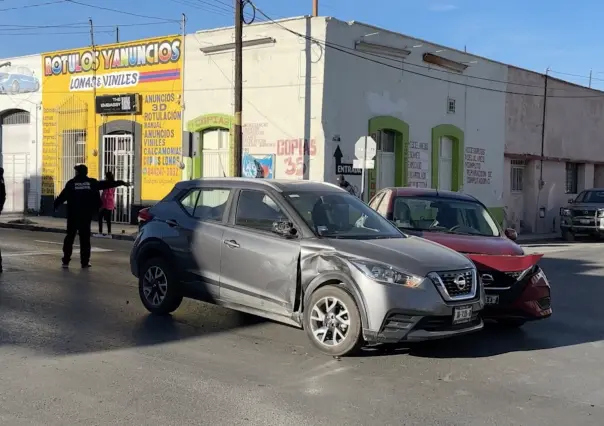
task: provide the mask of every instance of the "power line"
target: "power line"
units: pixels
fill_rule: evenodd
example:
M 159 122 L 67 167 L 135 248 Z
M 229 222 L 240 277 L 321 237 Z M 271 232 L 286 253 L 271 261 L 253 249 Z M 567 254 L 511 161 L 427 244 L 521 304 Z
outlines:
M 275 21 L 267 15 L 260 9 L 256 7 L 256 10 L 270 22 L 280 27 L 290 33 L 315 43 L 324 47 L 328 47 L 334 50 L 368 61 L 393 69 L 434 80 L 444 82 L 469 88 L 473 88 L 493 92 L 522 96 L 537 97 L 543 98 L 543 94 L 533 93 L 524 93 L 478 86 L 444 79 L 420 73 L 390 64 L 382 62 L 357 54 L 353 49 L 307 36 L 290 29 Z M 548 95 L 549 98 L 570 98 L 574 99 L 587 98 L 599 98 L 604 97 L 604 94 L 588 96 L 584 95 L 565 96 L 555 95 Z M 505 84 L 514 84 L 514 83 L 495 80 L 494 82 Z M 462 77 L 476 78 L 477 77 L 458 75 Z M 529 86 L 536 88 L 541 88 L 544 86 Z M 565 89 L 549 89 L 552 90 L 567 90 Z
M 180 21 L 176 20 L 163 18 L 144 15 L 129 12 L 100 6 L 92 5 L 74 0 L 62 0 L 70 3 L 96 9 L 108 11 L 125 15 L 143 18 L 150 19 L 154 19 L 162 21 L 180 23 Z
M 9 8 L 1 9 L 0 8 L 0 12 L 2 12 L 14 10 L 18 10 L 32 8 L 40 7 L 48 5 L 53 5 L 67 2 L 68 0 L 56 0 L 47 2 L 28 5 L 17 6 Z
M 82 22 L 76 22 L 72 23 L 68 23 L 52 25 L 18 25 L 0 24 L 0 31 L 25 30 L 39 29 L 68 28 L 88 28 L 89 24 Z M 100 25 L 95 25 L 95 28 L 114 28 L 115 26 L 124 27 L 150 26 L 174 24 L 174 22 L 145 22 L 141 23 L 128 23 L 122 24 Z

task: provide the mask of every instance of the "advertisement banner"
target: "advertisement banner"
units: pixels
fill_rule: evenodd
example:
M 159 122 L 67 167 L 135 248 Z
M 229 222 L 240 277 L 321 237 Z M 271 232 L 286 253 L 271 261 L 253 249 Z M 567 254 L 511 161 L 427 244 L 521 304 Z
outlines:
M 69 178 L 73 177 L 73 164 L 86 163 L 91 177 L 102 178 L 102 174 L 110 168 L 118 172 L 115 178 L 132 181 L 140 186 L 140 199 L 153 201 L 162 199 L 181 178 L 182 146 L 182 40 L 179 35 L 65 51 L 42 54 L 43 82 L 42 86 L 43 122 L 43 195 L 56 195 Z M 110 135 L 119 135 L 120 146 L 114 146 L 116 138 Z
M 248 178 L 259 178 L 274 179 L 274 155 L 257 155 L 245 153 L 244 152 L 242 162 L 242 176 Z

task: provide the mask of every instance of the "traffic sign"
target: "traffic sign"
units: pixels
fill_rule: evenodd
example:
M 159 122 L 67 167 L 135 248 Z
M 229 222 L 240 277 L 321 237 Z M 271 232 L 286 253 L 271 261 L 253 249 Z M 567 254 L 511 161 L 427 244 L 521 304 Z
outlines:
M 355 155 L 357 159 L 362 160 L 373 160 L 376 154 L 377 145 L 374 139 L 370 136 L 361 136 L 355 144 Z
M 353 168 L 358 169 L 374 169 L 375 165 L 375 160 L 365 160 L 365 163 L 363 167 L 363 160 L 361 159 L 356 159 L 354 160 L 353 161 Z

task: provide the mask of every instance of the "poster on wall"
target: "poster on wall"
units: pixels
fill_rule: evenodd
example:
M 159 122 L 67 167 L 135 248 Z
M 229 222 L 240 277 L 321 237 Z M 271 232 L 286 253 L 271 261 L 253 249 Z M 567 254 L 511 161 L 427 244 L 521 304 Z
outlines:
M 274 155 L 259 155 L 244 153 L 242 161 L 242 176 L 248 178 L 259 178 L 274 179 Z
M 50 52 L 42 55 L 43 79 L 42 83 L 43 125 L 44 130 L 43 147 L 43 195 L 56 195 L 68 179 L 73 177 L 73 164 L 87 163 L 90 177 L 100 178 L 103 170 L 111 169 L 104 162 L 123 163 L 102 152 L 124 155 L 124 164 L 130 164 L 132 168 L 124 172 L 127 180 L 140 178 L 141 200 L 153 201 L 162 199 L 182 177 L 182 41 L 181 36 L 167 36 L 122 43 L 96 46 L 94 50 L 90 47 L 65 51 Z M 119 146 L 109 137 L 106 129 L 115 129 L 120 132 Z

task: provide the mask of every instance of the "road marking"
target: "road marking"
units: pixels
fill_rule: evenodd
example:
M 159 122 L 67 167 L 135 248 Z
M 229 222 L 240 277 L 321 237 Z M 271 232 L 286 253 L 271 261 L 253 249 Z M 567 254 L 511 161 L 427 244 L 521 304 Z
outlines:
M 114 250 L 95 247 L 91 247 L 91 252 L 111 252 Z M 35 242 L 42 243 L 58 245 L 63 245 L 63 243 L 61 242 L 50 241 L 40 240 L 35 240 Z M 79 247 L 81 246 L 74 244 L 73 248 Z
M 46 251 L 38 251 L 18 252 L 2 253 L 2 258 L 15 257 L 35 256 L 48 255 L 52 255 L 63 254 L 63 250 L 48 250 Z M 113 250 L 91 247 L 91 253 L 95 253 L 112 252 Z M 75 255 L 80 253 L 80 250 L 78 248 L 74 248 L 73 253 Z

